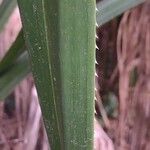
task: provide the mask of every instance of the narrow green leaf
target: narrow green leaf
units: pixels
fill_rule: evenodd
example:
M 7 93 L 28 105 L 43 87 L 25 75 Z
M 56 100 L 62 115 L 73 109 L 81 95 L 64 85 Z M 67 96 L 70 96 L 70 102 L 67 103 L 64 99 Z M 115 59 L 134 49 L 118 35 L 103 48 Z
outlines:
M 19 34 L 18 35 L 18 36 L 13 44 L 4 57 L 0 62 L 0 74 L 4 73 L 4 72 L 8 70 L 6 69 L 9 69 L 20 55 L 22 55 L 22 53 L 26 50 L 25 48 L 25 44 L 23 36 L 23 34 L 22 29 Z
M 18 59 L 14 65 L 4 74 L 0 76 L 0 100 L 4 100 L 12 91 L 17 84 L 28 75 L 30 71 L 30 67 L 28 59 L 28 55 L 27 52 L 25 53 L 21 56 Z
M 93 140 L 94 94 L 94 75 L 95 43 L 95 1 L 91 0 L 22 0 L 18 0 L 20 8 L 26 39 L 26 41 L 32 64 L 32 68 L 38 93 L 41 103 L 42 111 L 50 143 L 52 150 L 93 150 Z
M 0 32 L 3 28 L 3 27 L 7 21 L 12 12 L 17 5 L 17 0 L 3 0 L 1 4 L 0 5 Z
M 97 7 L 98 11 L 96 17 L 97 22 L 99 26 L 103 25 L 104 24 L 117 16 L 121 14 L 127 10 L 132 8 L 146 1 L 147 0 L 105 0 L 103 1 L 102 1 L 98 3 L 97 2 Z

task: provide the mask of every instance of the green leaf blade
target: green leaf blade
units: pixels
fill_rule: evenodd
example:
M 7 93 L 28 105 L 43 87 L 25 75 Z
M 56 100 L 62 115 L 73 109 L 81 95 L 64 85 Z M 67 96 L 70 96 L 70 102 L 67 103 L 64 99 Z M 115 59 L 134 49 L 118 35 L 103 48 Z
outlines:
M 12 91 L 17 84 L 21 81 L 29 74 L 31 69 L 30 68 L 29 62 L 28 59 L 28 55 L 29 54 L 25 53 L 21 56 L 20 56 L 11 68 L 9 68 L 9 70 L 2 75 L 0 77 L 0 100 L 4 100 Z
M 17 0 L 3 0 L 1 4 L 0 5 L 0 32 L 2 30 L 4 26 L 11 14 L 14 9 L 17 5 Z
M 23 23 L 25 30 L 26 40 L 30 56 L 32 63 L 32 67 L 38 93 L 41 101 L 41 105 L 47 131 L 52 149 L 73 150 L 80 149 L 91 150 L 93 147 L 93 128 L 94 106 L 94 77 L 95 43 L 95 2 L 91 0 L 79 0 L 75 1 L 65 0 L 60 1 L 48 0 L 42 1 L 20 0 L 19 2 Z
M 64 116 L 67 122 L 64 127 L 66 131 L 65 137 L 67 137 L 66 141 L 68 147 L 70 141 L 74 147 L 69 147 L 74 149 L 92 149 L 86 144 L 88 143 L 92 145 L 92 136 L 93 129 L 91 130 L 92 125 L 93 127 L 93 117 L 89 118 L 93 115 L 93 102 L 92 100 L 94 95 L 93 93 L 94 87 L 93 82 L 94 84 L 93 78 L 94 79 L 93 75 L 94 67 L 94 46 L 95 44 L 93 34 L 96 30 L 92 27 L 95 26 L 94 14 L 95 8 L 90 0 L 87 5 L 85 2 L 77 2 L 67 2 L 68 7 L 68 12 L 64 12 L 63 8 L 61 11 L 62 16 L 65 16 L 61 22 L 60 28 L 62 29 L 60 35 L 61 36 L 60 41 L 60 55 L 61 67 L 63 71 L 62 74 L 63 79 L 62 82 L 62 87 L 64 95 L 63 98 L 64 103 L 64 107 L 66 110 Z M 74 132 L 68 133 L 74 129 Z M 84 13 L 80 10 L 84 10 L 85 9 Z M 69 14 L 68 16 L 63 13 Z M 89 23 L 90 19 L 92 22 Z M 72 120 L 72 123 L 69 121 Z
M 0 62 L 0 74 L 2 74 L 6 71 L 12 66 L 19 56 L 21 56 L 24 52 L 25 50 L 26 52 L 25 46 L 25 42 L 23 36 L 23 31 L 21 30 L 18 35 L 15 41 L 8 51 L 4 57 Z
M 103 25 L 104 24 L 117 16 L 121 14 L 127 10 L 132 8 L 146 1 L 147 0 L 104 0 L 106 1 L 102 1 L 97 4 L 97 8 L 99 11 L 97 12 L 96 19 L 99 26 Z

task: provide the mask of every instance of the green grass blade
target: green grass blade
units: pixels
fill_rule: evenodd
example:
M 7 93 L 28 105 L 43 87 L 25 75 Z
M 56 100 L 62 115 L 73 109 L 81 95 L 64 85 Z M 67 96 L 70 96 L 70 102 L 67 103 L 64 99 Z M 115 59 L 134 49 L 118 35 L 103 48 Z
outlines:
M 14 9 L 17 5 L 17 0 L 3 0 L 1 4 L 0 5 L 0 32 L 2 30 L 9 17 Z
M 18 59 L 14 65 L 4 74 L 0 76 L 0 100 L 4 100 L 12 91 L 17 84 L 29 74 L 30 70 L 30 66 L 29 64 L 27 52 L 25 53 L 21 56 Z
M 132 8 L 146 1 L 147 0 L 104 0 L 104 1 L 97 3 L 97 7 L 98 11 L 96 17 L 97 22 L 99 26 L 103 25 L 104 24 L 117 16 L 121 14 L 127 10 Z
M 95 1 L 91 0 L 39 0 L 35 1 L 31 0 L 18 0 L 20 8 L 26 39 L 26 41 L 32 64 L 32 68 L 38 93 L 41 103 L 42 111 L 50 143 L 52 150 L 93 150 L 93 137 L 94 97 L 94 75 L 95 43 Z
M 23 31 L 21 30 L 17 37 L 15 41 L 4 57 L 0 62 L 0 74 L 4 73 L 4 72 L 8 70 L 6 69 L 9 69 L 20 55 L 26 50 L 25 47 L 25 42 L 23 36 Z

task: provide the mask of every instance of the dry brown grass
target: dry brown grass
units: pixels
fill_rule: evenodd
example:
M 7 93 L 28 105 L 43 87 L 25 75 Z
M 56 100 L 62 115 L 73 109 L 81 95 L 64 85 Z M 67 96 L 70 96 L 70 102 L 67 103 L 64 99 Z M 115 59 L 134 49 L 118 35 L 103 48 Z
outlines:
M 118 33 L 117 46 L 118 63 L 119 73 L 119 103 L 120 101 L 119 110 L 120 114 L 119 115 L 118 134 L 117 139 L 118 143 L 116 143 L 120 150 L 146 150 L 150 149 L 150 142 L 149 144 L 150 139 L 149 135 L 150 131 L 149 127 L 150 125 L 150 70 L 150 3 L 148 2 L 133 10 L 125 13 L 121 21 Z M 135 82 L 133 86 L 131 82 Z M 130 76 L 134 74 L 134 77 Z
M 150 2 L 146 2 L 146 3 L 140 6 L 125 13 L 121 19 L 119 27 L 117 27 L 119 20 L 111 22 L 104 26 L 99 29 L 99 34 L 100 40 L 98 41 L 98 45 L 100 49 L 97 53 L 97 59 L 100 66 L 97 66 L 97 70 L 99 77 L 99 91 L 101 96 L 102 102 L 106 100 L 102 97 L 109 91 L 113 92 L 118 98 L 119 106 L 119 115 L 117 119 L 109 118 L 110 126 L 105 123 L 105 118 L 102 116 L 105 124 L 104 128 L 113 141 L 115 145 L 115 149 L 120 150 L 146 150 L 150 149 L 150 84 L 150 14 Z M 97 112 L 100 116 L 101 111 L 97 110 Z M 117 56 L 117 63 L 116 60 L 116 54 Z M 114 45 L 116 41 L 117 45 Z M 111 65 L 110 69 L 108 66 Z M 118 35 L 116 35 L 116 30 Z

